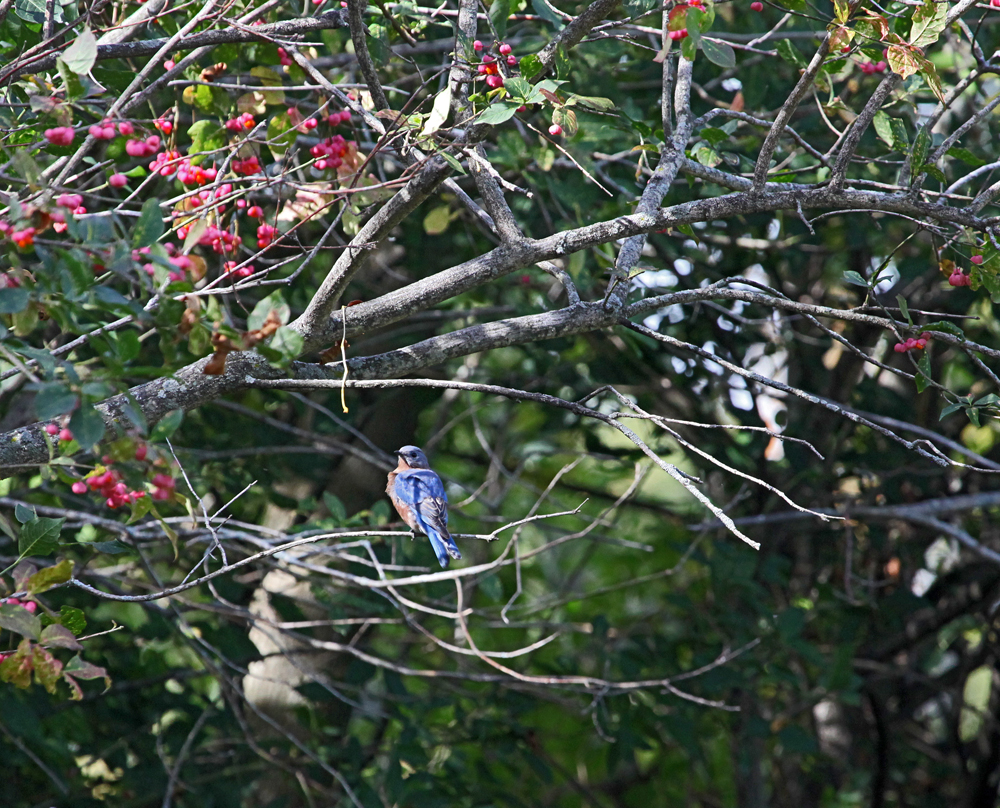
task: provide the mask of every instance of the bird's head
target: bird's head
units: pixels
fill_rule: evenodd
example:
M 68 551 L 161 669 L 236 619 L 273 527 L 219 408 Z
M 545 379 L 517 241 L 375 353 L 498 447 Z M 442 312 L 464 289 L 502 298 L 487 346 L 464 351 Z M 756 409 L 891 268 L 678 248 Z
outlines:
M 430 469 L 429 463 L 423 451 L 418 447 L 411 445 L 407 445 L 400 448 L 396 453 L 409 467 L 419 469 Z

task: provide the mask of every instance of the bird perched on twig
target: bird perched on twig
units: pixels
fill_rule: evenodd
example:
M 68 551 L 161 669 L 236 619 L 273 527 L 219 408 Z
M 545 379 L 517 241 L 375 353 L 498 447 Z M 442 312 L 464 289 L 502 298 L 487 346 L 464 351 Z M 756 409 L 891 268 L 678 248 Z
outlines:
M 395 508 L 404 521 L 413 531 L 422 533 L 428 537 L 441 567 L 448 567 L 449 557 L 461 560 L 461 555 L 447 528 L 447 498 L 441 478 L 430 468 L 428 460 L 421 449 L 408 444 L 397 451 L 398 465 L 389 475 L 386 490 Z

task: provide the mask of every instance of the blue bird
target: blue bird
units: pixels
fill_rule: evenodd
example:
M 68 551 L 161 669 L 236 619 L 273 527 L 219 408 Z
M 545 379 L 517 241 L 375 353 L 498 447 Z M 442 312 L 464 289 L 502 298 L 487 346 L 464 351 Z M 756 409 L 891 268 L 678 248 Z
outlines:
M 422 449 L 408 444 L 397 451 L 398 465 L 389 475 L 386 490 L 395 508 L 404 521 L 413 531 L 422 533 L 428 537 L 441 567 L 447 567 L 451 558 L 458 559 L 462 557 L 447 529 L 447 498 L 441 478 L 429 467 L 428 461 Z

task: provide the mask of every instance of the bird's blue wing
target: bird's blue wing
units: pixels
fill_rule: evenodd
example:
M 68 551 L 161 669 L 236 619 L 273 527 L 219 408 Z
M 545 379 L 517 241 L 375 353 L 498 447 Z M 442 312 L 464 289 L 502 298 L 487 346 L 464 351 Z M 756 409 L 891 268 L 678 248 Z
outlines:
M 410 506 L 420 530 L 427 535 L 442 567 L 447 567 L 449 558 L 462 558 L 459 551 L 448 531 L 447 497 L 440 477 L 433 470 L 421 469 L 412 469 L 398 473 L 395 482 L 395 492 L 400 501 Z

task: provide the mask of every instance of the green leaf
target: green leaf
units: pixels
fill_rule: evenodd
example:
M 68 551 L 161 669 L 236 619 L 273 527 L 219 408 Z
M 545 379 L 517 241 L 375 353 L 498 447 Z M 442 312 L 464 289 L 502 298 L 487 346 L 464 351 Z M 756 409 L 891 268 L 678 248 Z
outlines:
M 912 327 L 913 321 L 908 310 L 907 300 L 901 295 L 897 295 L 896 299 L 902 315 Z
M 251 331 L 259 330 L 264 324 L 272 309 L 276 310 L 281 324 L 288 323 L 290 316 L 290 309 L 281 292 L 276 291 L 259 301 L 249 316 L 247 323 L 247 329 Z
M 59 584 L 64 583 L 71 579 L 73 568 L 73 562 L 67 559 L 63 559 L 55 565 L 41 569 L 27 580 L 25 588 L 29 594 L 36 594 L 46 591 Z
M 193 165 L 198 165 L 205 159 L 206 155 L 200 153 L 216 151 L 224 147 L 226 142 L 225 130 L 214 121 L 209 119 L 203 119 L 194 123 L 187 131 L 192 143 L 188 150 Z M 268 139 L 272 138 L 270 126 L 268 132 Z
M 104 678 L 110 686 L 110 681 L 104 668 L 92 664 L 83 660 L 79 656 L 75 656 L 65 665 L 64 672 L 77 678 L 86 680 L 100 678 Z
M 542 71 L 543 66 L 539 57 L 535 54 L 529 54 L 520 60 L 519 65 L 521 76 L 529 80 Z
M 46 4 L 45 0 L 15 0 L 14 5 L 14 13 L 23 20 L 27 22 L 38 24 L 44 23 L 46 16 Z M 62 11 L 61 5 L 57 3 L 54 8 L 53 20 L 57 23 L 62 23 L 66 21 Z
M 917 363 L 920 372 L 929 380 L 932 378 L 932 372 L 929 353 L 924 351 Z
M 286 362 L 290 362 L 297 358 L 302 352 L 304 347 L 304 341 L 302 335 L 295 330 L 287 326 L 281 326 L 277 330 L 271 340 L 270 345 L 271 348 L 280 352 Z
M 69 428 L 72 432 L 75 440 L 84 448 L 90 448 L 104 437 L 106 426 L 105 421 L 97 410 L 91 404 L 82 404 L 72 415 L 69 424 Z
M 180 426 L 184 417 L 184 410 L 177 409 L 169 412 L 154 426 L 149 436 L 150 442 L 160 442 L 173 436 L 173 435 Z
M 151 245 L 159 239 L 165 231 L 164 223 L 160 209 L 159 199 L 149 198 L 143 205 L 132 236 L 132 248 L 139 248 Z
M 42 630 L 39 641 L 43 646 L 50 647 L 65 648 L 75 650 L 82 650 L 83 646 L 77 641 L 73 633 L 67 628 L 59 624 L 51 624 Z
M 911 17 L 911 27 L 908 39 L 910 44 L 917 47 L 923 48 L 937 41 L 945 27 L 949 4 L 945 2 L 936 2 L 932 1 L 916 8 Z
M 553 123 L 560 125 L 566 138 L 571 138 L 578 132 L 578 123 L 576 114 L 572 109 L 558 108 L 553 111 L 552 119 Z
M 458 173 L 464 175 L 467 173 L 457 158 L 446 152 L 439 152 L 440 156 Z
M 924 164 L 920 170 L 942 183 L 946 183 L 946 179 L 944 173 L 936 165 L 930 164 Z
M 30 292 L 26 289 L 16 288 L 14 289 L 6 288 L 0 296 L 0 314 L 14 314 L 22 311 L 27 307 L 30 297 Z
M 798 68 L 803 68 L 807 66 L 807 63 L 799 50 L 787 39 L 782 39 L 777 43 L 776 50 L 780 58 L 792 65 Z
M 61 55 L 61 59 L 72 72 L 81 76 L 89 74 L 96 60 L 98 50 L 96 38 L 89 27 L 85 27 L 78 37 Z
M 856 271 L 850 270 L 843 273 L 843 277 L 845 281 L 851 284 L 863 287 L 867 289 L 869 286 L 868 281 Z
M 701 43 L 701 47 L 708 60 L 717 65 L 727 68 L 733 68 L 736 64 L 735 52 L 732 47 L 725 42 L 720 40 L 703 39 Z
M 42 184 L 41 171 L 38 165 L 30 155 L 24 149 L 19 149 L 14 153 L 13 162 L 15 169 L 28 184 L 34 188 L 40 188 Z
M 964 339 L 965 335 L 963 330 L 952 322 L 944 321 L 939 321 L 926 324 L 921 327 L 926 331 L 936 331 L 948 333 L 957 337 Z
M 901 119 L 891 117 L 880 109 L 876 114 L 873 122 L 877 135 L 893 150 L 905 153 L 908 148 L 908 141 L 904 123 Z
M 605 112 L 609 112 L 614 110 L 616 106 L 614 101 L 608 98 L 584 96 L 570 93 L 569 98 L 577 103 L 595 110 Z
M 0 608 L 0 627 L 34 640 L 38 640 L 42 629 L 40 619 L 20 605 L 3 604 Z
M 60 608 L 60 615 L 58 619 L 60 624 L 68 629 L 76 636 L 82 634 L 86 627 L 87 623 L 86 617 L 84 613 L 81 609 L 64 604 Z
M 977 427 L 977 428 L 981 426 L 979 415 L 979 410 L 974 407 L 967 407 L 965 411 L 967 416 L 972 424 Z
M 58 548 L 58 540 L 65 518 L 56 519 L 43 517 L 37 517 L 23 525 L 18 544 L 19 554 L 23 556 L 41 556 L 53 554 Z
M 15 503 L 15 517 L 18 522 L 23 525 L 37 518 L 35 510 L 20 503 Z
M 267 131 L 268 147 L 275 156 L 280 158 L 296 141 L 298 134 L 287 113 L 284 112 L 271 118 L 268 124 Z
M 553 6 L 546 0 L 531 0 L 531 4 L 536 14 L 559 28 L 563 28 L 563 22 Z
M 77 394 L 61 383 L 50 383 L 42 386 L 37 393 L 34 404 L 37 417 L 41 420 L 47 420 L 66 413 L 75 408 L 78 400 Z
M 347 519 L 347 514 L 345 506 L 339 498 L 328 492 L 323 492 L 323 501 L 334 520 L 339 524 L 343 524 Z
M 941 413 L 939 417 L 939 421 L 944 419 L 947 416 L 963 408 L 964 404 L 962 403 L 958 403 L 956 404 L 951 404 L 942 409 Z
M 493 0 L 489 8 L 489 18 L 493 25 L 496 31 L 497 37 L 502 41 L 506 35 L 507 23 L 510 13 L 510 0 Z
M 949 156 L 955 157 L 973 168 L 977 168 L 986 164 L 986 161 L 980 158 L 967 149 L 960 147 L 952 147 L 945 153 Z
M 517 100 L 521 103 L 527 103 L 532 93 L 533 89 L 531 85 L 526 79 L 518 77 L 513 77 L 505 80 L 504 88 L 510 96 L 512 100 Z
M 498 125 L 503 123 L 513 117 L 517 109 L 520 104 L 509 102 L 496 102 L 486 109 L 477 119 L 477 123 L 493 125 Z
M 928 155 L 931 142 L 931 135 L 926 126 L 922 126 L 916 136 L 911 154 L 911 171 L 912 179 L 916 179 L 919 173 L 919 170 L 924 164 Z
M 979 734 L 989 713 L 989 705 L 992 687 L 993 675 L 993 668 L 989 665 L 983 665 L 971 671 L 967 677 L 963 688 L 962 701 L 963 705 L 960 714 L 958 732 L 961 742 L 967 743 L 975 739 Z
M 927 377 L 923 374 L 918 372 L 915 378 L 915 382 L 916 388 L 918 393 L 922 393 L 929 385 L 930 383 Z

